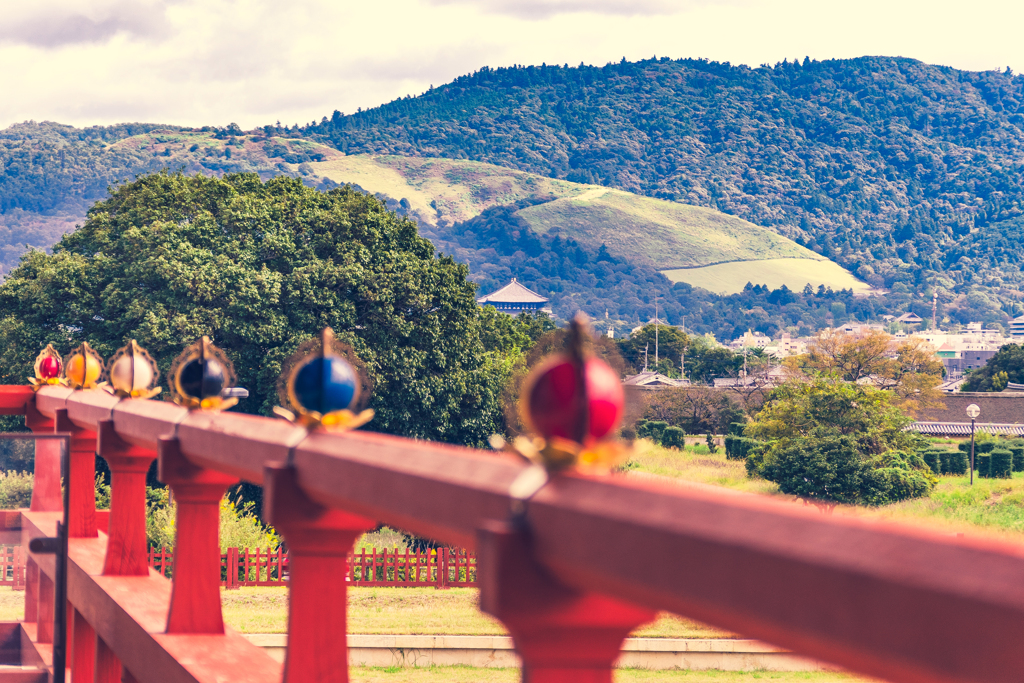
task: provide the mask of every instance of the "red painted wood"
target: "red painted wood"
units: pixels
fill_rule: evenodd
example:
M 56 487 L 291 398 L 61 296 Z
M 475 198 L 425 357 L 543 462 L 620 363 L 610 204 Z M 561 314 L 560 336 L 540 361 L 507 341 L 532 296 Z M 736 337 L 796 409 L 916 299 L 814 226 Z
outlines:
M 94 630 L 81 613 L 69 606 L 70 620 L 73 624 L 69 630 L 69 662 L 72 682 L 81 681 L 93 681 L 97 655 L 97 638 Z
M 107 532 L 109 537 L 103 575 L 134 576 L 144 576 L 148 574 L 146 523 L 146 475 L 151 463 L 156 456 L 156 452 L 126 443 L 115 433 L 113 421 L 106 420 L 99 422 L 98 437 L 99 453 L 107 462 L 111 472 L 111 506 Z
M 72 539 L 69 550 L 68 595 L 74 606 L 113 650 L 124 666 L 142 683 L 281 683 L 282 665 L 234 631 L 219 635 L 164 634 L 171 597 L 171 582 L 153 573 L 146 577 L 102 576 L 106 538 L 101 536 L 95 539 Z M 58 513 L 25 513 L 25 530 L 29 538 L 54 535 Z M 39 556 L 41 570 L 51 576 L 55 566 L 52 556 Z M 35 626 L 29 625 L 34 636 Z
M 346 582 L 337 580 L 337 568 L 346 558 L 359 536 L 376 525 L 373 521 L 343 512 L 325 508 L 309 500 L 297 484 L 295 470 L 283 465 L 267 465 L 264 475 L 264 515 L 284 536 L 289 546 L 289 644 L 285 664 L 284 683 L 348 683 Z
M 611 683 L 614 662 L 619 657 L 623 640 L 638 626 L 656 618 L 655 611 L 608 597 L 579 591 L 561 584 L 535 562 L 527 535 L 503 523 L 491 523 L 479 531 L 477 546 L 481 564 L 480 609 L 503 621 L 514 639 L 516 650 L 522 660 L 522 680 L 531 683 Z
M 35 623 L 38 618 L 39 596 L 39 583 L 40 579 L 38 566 L 32 558 L 28 556 L 26 563 L 25 598 L 24 621 L 28 623 Z
M 61 466 L 60 459 L 60 442 L 52 439 L 37 440 L 35 444 L 34 481 L 30 509 L 34 511 L 59 511 L 63 509 L 60 475 Z M 55 421 L 42 415 L 32 402 L 26 408 L 26 425 L 35 433 L 53 434 Z
M 7 415 L 18 415 L 25 414 L 26 410 L 26 406 L 33 404 L 35 395 L 34 389 L 30 386 L 12 385 L 2 385 L 0 388 L 0 414 Z
M 175 558 L 174 562 L 173 589 L 167 625 L 167 633 L 211 634 L 224 632 L 220 595 L 219 504 L 228 487 L 238 481 L 235 477 L 198 467 L 187 460 L 182 454 L 175 438 L 161 438 L 158 446 L 160 479 L 171 487 L 177 504 Z
M 115 654 L 106 643 L 103 639 L 97 636 L 95 645 L 96 653 L 94 683 L 121 683 L 122 664 Z
M 95 476 L 96 432 L 81 429 L 70 420 L 67 414 L 67 409 L 56 409 L 54 419 L 56 432 L 71 432 L 70 469 L 68 487 L 68 538 L 93 538 L 97 536 L 95 497 Z
M 43 572 L 39 572 L 39 593 L 37 617 L 37 642 L 51 644 L 53 643 L 54 623 L 54 584 L 51 578 Z

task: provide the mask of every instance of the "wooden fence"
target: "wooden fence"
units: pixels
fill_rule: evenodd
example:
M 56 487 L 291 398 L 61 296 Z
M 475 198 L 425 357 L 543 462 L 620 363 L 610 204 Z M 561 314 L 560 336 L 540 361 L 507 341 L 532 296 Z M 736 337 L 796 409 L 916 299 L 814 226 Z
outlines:
M 443 547 L 435 550 L 418 551 L 365 549 L 349 555 L 344 567 L 339 567 L 350 585 L 373 587 L 434 587 L 440 589 L 452 587 L 475 587 L 477 583 L 476 556 L 464 549 Z M 287 586 L 288 555 L 281 550 L 228 548 L 221 556 L 221 586 L 231 589 L 246 586 Z M 168 579 L 173 577 L 174 550 L 166 548 L 149 550 L 149 565 Z
M 24 559 L 20 546 L 0 546 L 0 586 L 10 586 L 15 590 L 24 590 L 25 586 Z

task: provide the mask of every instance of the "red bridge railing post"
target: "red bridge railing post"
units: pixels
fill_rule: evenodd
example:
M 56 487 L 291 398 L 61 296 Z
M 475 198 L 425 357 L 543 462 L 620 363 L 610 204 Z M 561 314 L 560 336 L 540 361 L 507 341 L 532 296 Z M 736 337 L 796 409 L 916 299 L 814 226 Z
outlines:
M 61 511 L 63 508 L 61 487 L 60 441 L 45 438 L 36 442 L 35 447 L 34 479 L 30 507 L 30 511 L 49 512 Z M 35 433 L 54 434 L 54 421 L 40 413 L 36 408 L 34 401 L 26 405 L 25 425 Z
M 177 505 L 176 532 L 172 594 L 166 633 L 219 634 L 224 633 L 220 594 L 219 504 L 228 487 L 238 482 L 238 478 L 191 464 L 181 453 L 177 439 L 165 436 L 158 441 L 159 478 L 171 487 Z
M 57 409 L 55 413 L 55 432 L 71 432 L 70 472 L 68 474 L 68 534 L 70 538 L 97 538 L 95 495 L 95 482 L 96 433 L 78 427 L 69 419 L 67 409 Z
M 480 609 L 502 621 L 512 635 L 516 649 L 522 660 L 522 680 L 531 683 L 611 683 L 614 662 L 619 657 L 623 640 L 638 626 L 654 619 L 657 612 L 601 595 L 576 591 L 558 582 L 534 562 L 527 535 L 504 523 L 493 523 L 480 530 L 477 535 L 478 579 L 480 587 Z
M 299 487 L 295 469 L 284 465 L 268 465 L 264 475 L 264 515 L 267 521 L 283 533 L 289 548 L 289 602 L 288 647 L 285 663 L 284 683 L 348 683 L 347 627 L 347 582 L 338 576 L 337 567 L 343 565 L 357 538 L 376 525 L 373 521 L 350 513 L 326 508 L 310 500 Z
M 98 454 L 105 459 L 111 471 L 111 499 L 108 538 L 103 574 L 119 576 L 147 576 L 149 571 L 147 556 L 146 523 L 146 500 L 145 485 L 147 472 L 157 453 L 153 451 L 128 444 L 117 435 L 112 419 L 99 422 L 98 437 Z

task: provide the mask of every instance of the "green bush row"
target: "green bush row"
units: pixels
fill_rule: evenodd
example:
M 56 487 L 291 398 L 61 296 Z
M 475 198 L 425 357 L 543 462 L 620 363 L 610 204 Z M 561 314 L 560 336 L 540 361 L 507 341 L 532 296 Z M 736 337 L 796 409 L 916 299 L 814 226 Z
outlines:
M 922 458 L 934 474 L 961 475 L 966 474 L 968 466 L 968 458 L 963 452 L 935 447 L 918 451 L 918 455 Z
M 1012 440 L 988 440 L 975 442 L 975 468 L 981 478 L 1010 478 L 1013 472 L 1019 472 L 1024 471 L 1024 439 L 1014 439 Z M 971 445 L 971 441 L 964 441 L 958 445 L 958 450 L 963 453 L 965 458 L 969 459 Z

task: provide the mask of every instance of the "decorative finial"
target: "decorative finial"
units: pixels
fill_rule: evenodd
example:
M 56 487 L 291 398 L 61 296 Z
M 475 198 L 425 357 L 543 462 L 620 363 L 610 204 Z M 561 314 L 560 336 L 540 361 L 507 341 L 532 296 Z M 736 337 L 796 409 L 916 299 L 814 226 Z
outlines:
M 207 335 L 185 349 L 172 364 L 169 375 L 172 394 L 175 402 L 192 410 L 199 409 L 216 411 L 225 410 L 237 404 L 238 399 L 234 397 L 224 398 L 223 393 L 234 386 L 236 376 L 231 362 L 220 348 L 211 343 Z
M 357 360 L 352 349 L 336 340 L 331 327 L 323 328 L 319 338 L 306 342 L 286 361 L 278 385 L 278 392 L 281 403 L 289 405 L 290 409 L 279 406 L 274 408 L 274 413 L 309 429 L 320 428 L 331 431 L 345 431 L 357 428 L 372 419 L 374 412 L 369 409 L 356 413 L 353 409 L 360 397 L 363 379 L 346 357 Z
M 127 345 L 118 350 L 108 362 L 107 370 L 110 384 L 105 388 L 112 393 L 123 398 L 133 398 L 148 399 L 154 397 L 162 392 L 162 388 L 156 386 L 160 374 L 156 363 L 149 354 L 132 339 Z
M 524 384 L 521 403 L 522 419 L 533 437 L 517 437 L 510 446 L 512 450 L 530 461 L 540 465 L 549 473 L 574 467 L 594 471 L 609 471 L 628 455 L 628 451 L 614 436 L 624 410 L 624 391 L 617 373 L 604 361 L 592 354 L 588 320 L 581 312 L 570 324 L 568 346 L 564 352 L 552 355 L 531 372 Z M 497 435 L 491 441 L 494 447 L 505 448 L 504 439 Z
M 64 365 L 61 356 L 49 342 L 36 358 L 34 365 L 34 377 L 28 379 L 36 390 L 44 386 L 63 384 L 62 374 Z
M 102 385 L 105 373 L 103 359 L 96 351 L 89 346 L 88 341 L 81 344 L 64 359 L 64 376 L 68 384 L 75 389 L 91 389 Z

